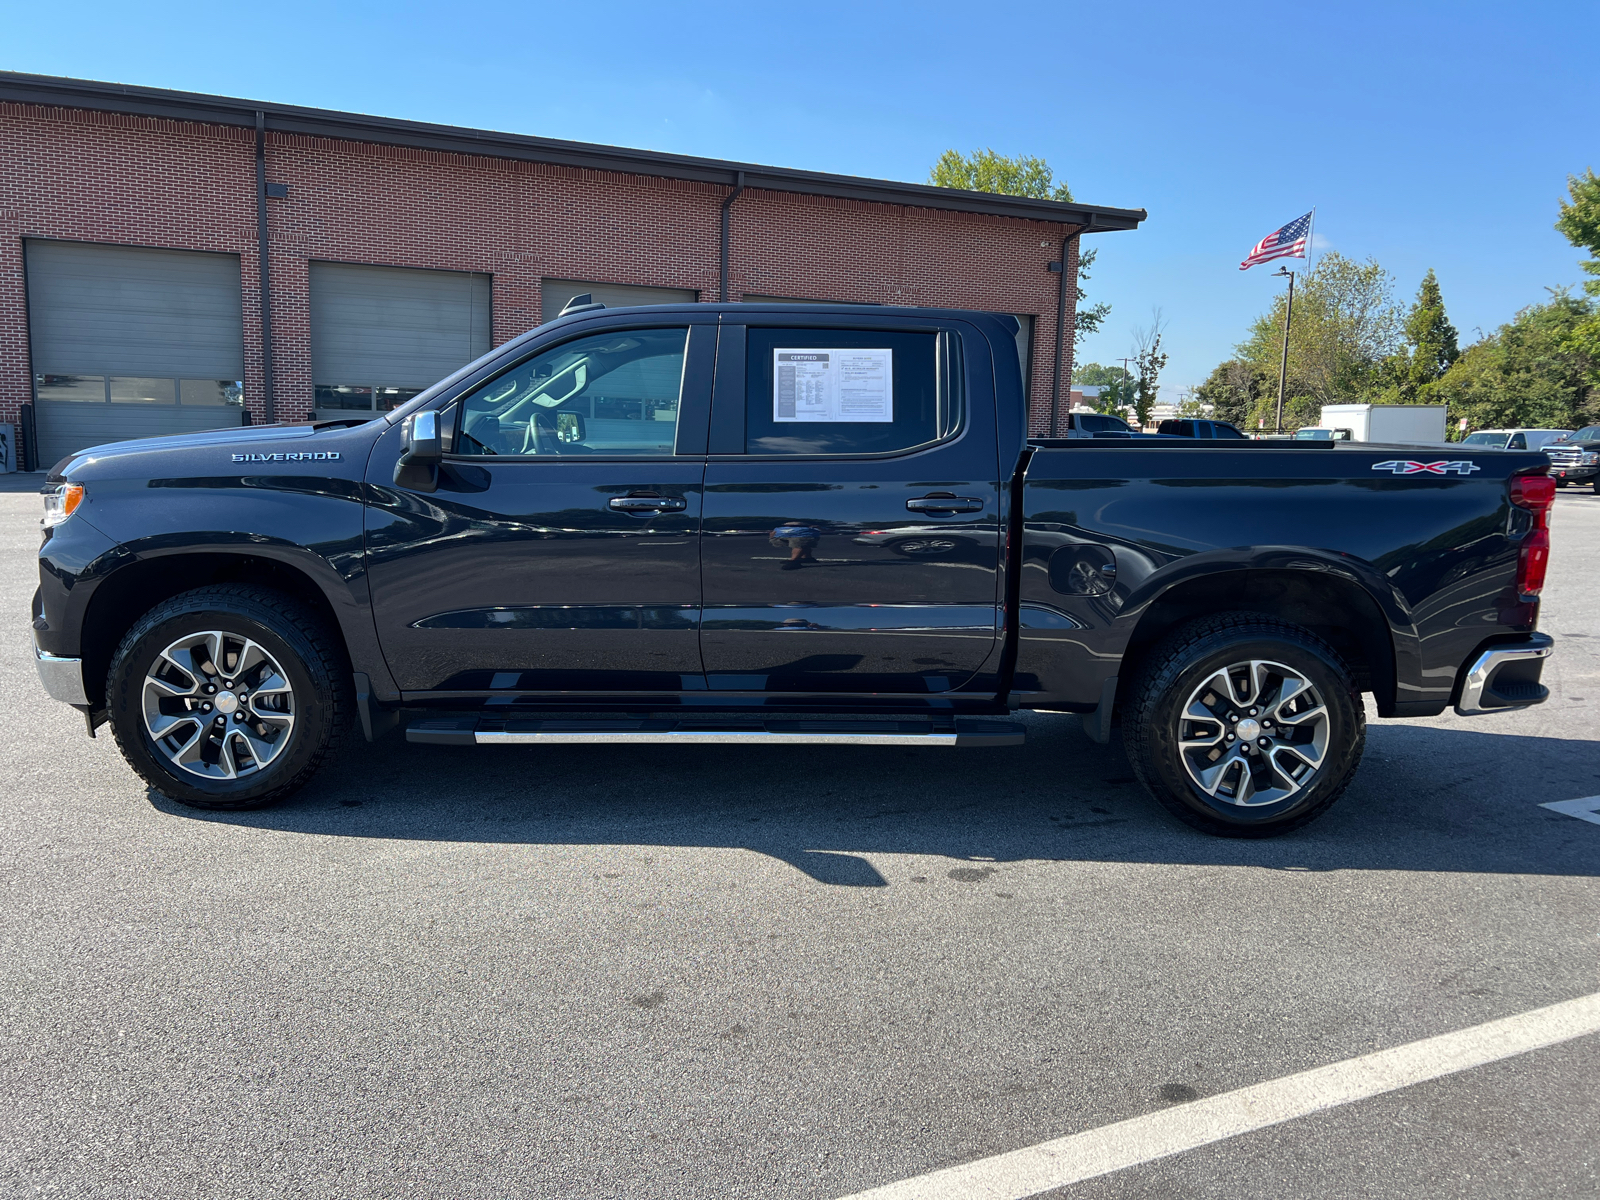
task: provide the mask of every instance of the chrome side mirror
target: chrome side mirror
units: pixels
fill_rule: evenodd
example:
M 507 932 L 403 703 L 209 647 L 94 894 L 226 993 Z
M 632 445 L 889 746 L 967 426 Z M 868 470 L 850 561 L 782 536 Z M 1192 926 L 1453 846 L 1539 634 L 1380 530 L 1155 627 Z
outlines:
M 438 469 L 443 457 L 443 445 L 440 416 L 436 410 L 425 410 L 406 418 L 402 424 L 402 451 L 394 469 L 394 483 L 412 490 L 431 492 L 438 490 Z
M 427 410 L 407 417 L 403 424 L 403 462 L 438 463 L 443 455 L 439 413 L 434 410 Z

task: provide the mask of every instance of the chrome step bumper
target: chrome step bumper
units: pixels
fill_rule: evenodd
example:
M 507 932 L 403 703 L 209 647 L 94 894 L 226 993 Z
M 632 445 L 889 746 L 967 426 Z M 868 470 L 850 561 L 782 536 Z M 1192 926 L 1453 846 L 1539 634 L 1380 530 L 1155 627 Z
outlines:
M 541 744 L 646 744 L 935 746 L 961 748 L 1021 745 L 1025 739 L 1025 727 L 1017 723 L 959 718 L 949 721 L 873 721 L 767 720 L 750 722 L 690 720 L 594 720 L 463 718 L 422 720 L 406 728 L 407 742 L 442 745 Z
M 1542 703 L 1550 692 L 1539 682 L 1544 659 L 1552 653 L 1553 641 L 1548 634 L 1533 633 L 1524 642 L 1495 645 L 1480 653 L 1466 669 L 1455 711 L 1464 716 L 1515 710 Z

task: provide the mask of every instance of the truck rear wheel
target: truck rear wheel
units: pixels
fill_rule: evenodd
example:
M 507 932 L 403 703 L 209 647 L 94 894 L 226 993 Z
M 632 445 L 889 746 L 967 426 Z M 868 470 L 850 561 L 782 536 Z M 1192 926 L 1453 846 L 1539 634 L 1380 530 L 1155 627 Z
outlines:
M 109 722 L 122 755 L 153 788 L 179 802 L 199 808 L 233 810 L 263 807 L 302 787 L 344 735 L 352 709 L 352 687 L 338 642 L 314 613 L 290 597 L 265 589 L 239 585 L 220 585 L 183 593 L 160 604 L 134 623 L 113 657 L 107 680 Z
M 1123 723 L 1124 745 L 1136 776 L 1167 810 L 1190 825 L 1219 836 L 1266 837 L 1297 829 L 1319 816 L 1343 794 L 1360 762 L 1365 738 L 1365 712 L 1348 667 L 1328 644 L 1304 629 L 1258 613 L 1228 613 L 1195 621 L 1166 638 L 1149 656 L 1130 697 Z

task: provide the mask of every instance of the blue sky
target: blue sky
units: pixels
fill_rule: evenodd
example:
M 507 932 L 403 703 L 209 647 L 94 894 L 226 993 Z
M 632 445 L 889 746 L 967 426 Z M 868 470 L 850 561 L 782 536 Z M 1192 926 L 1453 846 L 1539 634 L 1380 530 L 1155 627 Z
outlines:
M 1319 239 L 1348 256 L 1377 258 L 1408 299 L 1428 266 L 1437 269 L 1449 313 L 1468 341 L 1556 286 L 1579 281 L 1578 254 L 1551 228 L 1567 174 L 1600 164 L 1600 3 L 1586 2 L 1085 5 L 933 3 L 566 3 L 175 5 L 88 2 L 56 5 L 0 3 L 0 68 L 200 91 L 859 175 L 919 181 L 946 147 L 1042 155 L 1084 202 L 1149 209 L 1141 231 L 1104 235 L 1090 296 L 1114 305 L 1108 327 L 1085 346 L 1084 357 L 1108 362 L 1127 353 L 1132 331 L 1162 309 L 1171 356 L 1163 399 L 1206 377 L 1282 284 L 1263 266 L 1241 273 L 1236 266 L 1260 236 L 1316 205 Z

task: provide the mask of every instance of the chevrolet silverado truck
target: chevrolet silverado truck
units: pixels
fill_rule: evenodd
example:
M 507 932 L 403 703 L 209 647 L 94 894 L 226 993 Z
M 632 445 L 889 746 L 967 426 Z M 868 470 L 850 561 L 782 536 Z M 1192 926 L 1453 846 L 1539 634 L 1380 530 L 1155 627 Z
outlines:
M 1327 809 L 1348 786 L 1363 753 L 1366 693 L 1381 718 L 1515 711 L 1547 698 L 1538 678 L 1552 641 L 1536 629 L 1554 487 L 1544 453 L 1323 442 L 1029 437 L 1014 318 L 954 310 L 701 304 L 574 311 L 506 344 L 378 419 L 238 428 L 92 447 L 60 462 L 49 477 L 33 628 L 44 689 L 111 731 L 130 765 L 158 792 L 195 807 L 238 809 L 273 803 L 303 785 L 352 731 L 441 745 L 713 744 L 1001 747 L 1023 742 L 1017 710 L 1079 715 L 1089 739 L 1108 742 L 1116 724 L 1136 776 L 1175 817 L 1216 835 L 1263 836 L 1297 828 Z
M 1589 483 L 1596 492 L 1600 494 L 1600 425 L 1588 425 L 1542 447 L 1552 465 L 1551 475 L 1557 487 L 1565 487 L 1568 483 L 1576 484 Z

